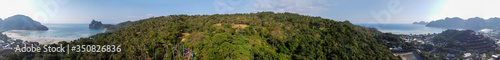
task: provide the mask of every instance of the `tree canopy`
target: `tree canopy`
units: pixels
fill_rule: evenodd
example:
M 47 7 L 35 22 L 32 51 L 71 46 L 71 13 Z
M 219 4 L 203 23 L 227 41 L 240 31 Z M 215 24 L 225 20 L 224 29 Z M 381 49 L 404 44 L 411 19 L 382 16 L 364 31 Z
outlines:
M 121 45 L 122 52 L 107 53 L 109 52 L 72 52 L 62 56 L 58 53 L 16 53 L 6 57 L 5 59 L 45 59 L 61 57 L 65 59 L 142 59 L 198 59 L 217 60 L 228 59 L 232 60 L 251 59 L 263 60 L 272 59 L 299 59 L 308 60 L 312 59 L 331 60 L 351 60 L 355 59 L 364 60 L 381 60 L 400 59 L 393 55 L 386 45 L 386 41 L 391 41 L 398 38 L 390 34 L 384 35 L 375 29 L 366 28 L 354 25 L 347 21 L 341 22 L 319 17 L 307 16 L 291 13 L 257 12 L 257 13 L 201 15 L 175 15 L 155 17 L 132 22 L 126 22 L 126 24 L 118 25 L 120 29 L 115 30 L 114 32 L 102 33 L 86 38 L 81 38 L 68 43 L 62 42 L 58 44 L 81 45 Z M 193 57 L 185 56 L 186 52 L 192 52 Z M 385 38 L 374 38 L 376 37 L 387 37 Z

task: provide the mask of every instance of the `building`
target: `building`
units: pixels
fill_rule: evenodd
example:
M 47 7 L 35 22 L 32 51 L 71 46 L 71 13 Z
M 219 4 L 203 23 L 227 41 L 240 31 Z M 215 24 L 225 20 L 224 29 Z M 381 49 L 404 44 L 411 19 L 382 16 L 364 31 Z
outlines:
M 466 48 L 468 52 L 474 52 L 488 50 L 493 50 L 495 46 L 493 45 L 495 44 L 488 44 L 491 42 L 488 42 L 488 39 L 482 35 L 472 32 L 471 31 L 469 37 L 467 37 L 465 41 L 461 41 L 461 43 L 463 43 L 465 48 Z

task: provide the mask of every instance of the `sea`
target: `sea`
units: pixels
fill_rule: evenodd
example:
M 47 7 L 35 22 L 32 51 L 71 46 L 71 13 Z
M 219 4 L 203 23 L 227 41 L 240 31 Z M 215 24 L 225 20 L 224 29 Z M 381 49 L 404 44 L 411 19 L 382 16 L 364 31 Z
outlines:
M 398 34 L 428 34 L 439 33 L 443 31 L 447 30 L 447 29 L 432 27 L 427 27 L 424 25 L 415 24 L 407 23 L 355 23 L 355 25 L 359 25 L 359 26 L 375 28 L 379 30 L 380 31 L 389 33 Z
M 105 32 L 105 30 L 101 29 L 92 29 L 88 28 L 88 24 L 42 24 L 49 28 L 49 30 L 43 31 L 32 30 L 18 31 L 11 31 L 8 33 L 14 33 L 18 35 L 20 35 L 24 37 L 46 38 L 51 39 L 62 39 L 68 41 L 69 41 L 84 37 L 88 37 L 96 34 Z M 355 23 L 355 25 L 359 25 L 361 26 L 375 28 L 379 30 L 379 31 L 392 33 L 397 34 L 416 34 L 439 33 L 445 30 L 447 30 L 442 28 L 426 27 L 425 25 L 411 24 L 406 24 L 400 23 L 402 24 L 392 23 L 365 23 Z
M 96 34 L 105 32 L 105 30 L 101 29 L 92 29 L 88 28 L 88 24 L 42 24 L 49 28 L 49 30 L 43 31 L 32 30 L 12 31 L 7 31 L 2 33 L 11 33 L 6 35 L 9 36 L 9 37 L 19 39 L 31 41 L 35 41 L 42 42 L 51 43 L 58 42 L 56 41 L 52 41 L 50 40 L 66 41 L 70 41 L 84 37 L 88 37 Z M 446 30 L 446 29 L 441 28 L 429 27 L 424 26 L 426 25 L 421 25 L 408 23 L 404 24 L 405 23 L 353 23 L 356 25 L 367 27 L 375 28 L 383 32 L 397 34 L 428 34 L 439 33 Z M 45 40 L 43 41 L 38 41 L 40 40 Z
M 102 33 L 106 30 L 100 29 L 92 29 L 88 28 L 88 24 L 42 24 L 49 28 L 49 30 L 43 31 L 34 30 L 30 30 L 20 31 L 12 32 L 10 33 L 15 33 L 22 36 L 27 37 L 45 38 L 52 39 L 62 39 L 68 41 L 69 41 L 84 37 L 88 37 L 92 35 L 99 34 L 97 33 Z

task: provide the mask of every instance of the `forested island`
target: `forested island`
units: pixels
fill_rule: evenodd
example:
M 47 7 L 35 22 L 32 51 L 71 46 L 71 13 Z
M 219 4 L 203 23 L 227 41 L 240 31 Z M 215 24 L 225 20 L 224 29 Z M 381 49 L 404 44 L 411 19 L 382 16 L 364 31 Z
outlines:
M 435 27 L 451 29 L 470 29 L 474 30 L 489 29 L 500 29 L 500 24 L 497 23 L 500 23 L 500 18 L 494 17 L 496 18 L 490 18 L 486 20 L 482 18 L 478 17 L 466 19 L 458 18 L 459 17 L 454 17 L 452 18 L 447 18 L 439 20 L 429 22 L 426 26 L 429 27 Z
M 109 24 L 102 24 L 102 22 L 98 21 L 92 20 L 90 24 L 89 23 L 89 28 L 96 29 L 104 29 L 113 25 Z
M 24 41 L 19 39 L 15 39 L 8 37 L 5 33 L 4 35 L 3 32 L 11 30 L 40 30 L 44 31 L 49 29 L 48 28 L 40 23 L 40 22 L 34 20 L 27 16 L 23 15 L 16 15 L 9 17 L 5 19 L 0 19 L 0 34 L 1 32 L 0 37 L 0 47 L 1 45 L 0 52 L 0 58 L 2 58 L 9 54 L 14 53 L 14 51 L 13 49 L 9 49 L 7 48 L 12 48 L 14 44 L 15 45 L 32 44 L 37 45 L 40 43 L 38 42 L 32 42 Z
M 83 38 L 68 42 L 61 42 L 57 44 L 82 45 L 121 45 L 122 52 L 104 53 L 80 53 L 72 52 L 63 56 L 59 55 L 61 53 L 17 53 L 8 55 L 5 59 L 57 59 L 61 57 L 64 59 L 152 59 L 208 59 L 212 60 L 231 59 L 259 59 L 257 60 L 271 59 L 343 59 L 382 60 L 401 59 L 391 53 L 388 47 L 400 46 L 405 43 L 396 35 L 388 33 L 383 33 L 373 28 L 367 28 L 351 24 L 348 20 L 341 22 L 317 17 L 307 16 L 291 13 L 258 12 L 260 13 L 228 14 L 202 15 L 175 15 L 155 17 L 132 22 L 130 21 L 112 26 L 108 27 L 117 29 L 113 32 L 101 33 L 87 38 Z
M 411 24 L 415 24 L 424 25 L 428 24 L 428 22 L 422 21 L 418 22 L 414 22 Z
M 477 56 L 480 54 L 485 54 L 486 56 L 490 56 L 494 54 L 499 54 L 500 52 L 499 50 L 495 50 L 498 46 L 491 38 L 487 37 L 480 33 L 475 32 L 472 30 L 446 30 L 441 33 L 436 35 L 432 40 L 433 40 L 434 45 L 436 48 L 434 51 L 439 54 L 445 55 L 446 54 L 453 54 L 458 57 L 466 58 L 471 57 L 475 57 L 473 56 L 461 56 L 468 53 L 471 54 L 471 53 L 476 55 Z
M 123 27 L 128 26 L 132 24 L 132 22 L 130 21 L 123 22 L 116 25 L 108 24 L 102 24 L 102 22 L 94 20 L 93 19 L 89 25 L 89 28 L 94 29 L 107 29 L 109 32 L 117 30 L 121 28 L 125 28 Z
M 23 15 L 16 15 L 9 17 L 5 19 L 4 20 L 0 19 L 0 29 L 5 30 L 48 30 L 48 28 L 40 23 L 40 22 L 34 20 L 27 16 Z

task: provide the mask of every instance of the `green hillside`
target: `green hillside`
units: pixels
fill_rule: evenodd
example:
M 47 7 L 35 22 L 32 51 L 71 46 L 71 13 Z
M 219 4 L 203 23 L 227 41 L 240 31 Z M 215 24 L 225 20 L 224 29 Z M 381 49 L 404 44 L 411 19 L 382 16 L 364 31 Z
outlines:
M 87 52 L 72 52 L 68 54 L 64 53 L 63 59 L 69 59 L 73 60 L 80 59 L 117 59 L 121 60 L 138 59 L 164 59 L 169 60 L 173 59 L 178 60 L 182 59 L 209 60 L 221 60 L 225 59 L 234 60 L 266 60 L 271 59 L 275 60 L 290 59 L 297 59 L 308 60 L 312 59 L 327 60 L 351 60 L 355 59 L 364 60 L 396 60 L 400 58 L 393 56 L 385 41 L 398 41 L 397 36 L 390 34 L 383 34 L 375 29 L 361 27 L 354 25 L 347 21 L 341 22 L 317 17 L 307 16 L 291 13 L 258 12 L 260 13 L 232 14 L 198 15 L 175 15 L 155 17 L 127 23 L 114 28 L 120 28 L 113 32 L 97 34 L 88 38 L 82 38 L 68 43 L 62 42 L 58 44 L 83 45 L 121 45 L 122 51 L 113 53 L 105 52 L 99 52 L 95 53 Z M 17 53 L 5 57 L 4 59 L 11 59 L 15 60 L 22 59 L 59 59 L 62 53 Z M 187 55 L 182 53 L 192 51 L 193 55 Z
M 446 30 L 439 34 L 434 38 L 433 42 L 437 44 L 435 45 L 440 47 L 441 48 L 437 50 L 440 51 L 454 53 L 477 53 L 482 53 L 495 51 L 495 49 L 497 46 L 494 40 L 490 38 L 473 31 L 474 30 Z M 452 49 L 457 50 L 457 51 L 446 50 L 448 49 Z

